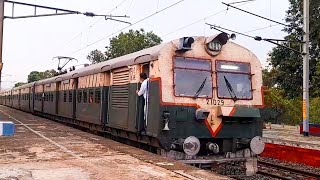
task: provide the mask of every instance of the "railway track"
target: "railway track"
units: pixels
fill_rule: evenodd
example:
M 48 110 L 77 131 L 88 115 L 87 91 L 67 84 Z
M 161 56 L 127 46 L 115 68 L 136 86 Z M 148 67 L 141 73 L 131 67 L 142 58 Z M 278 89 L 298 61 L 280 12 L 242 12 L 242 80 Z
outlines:
M 286 180 L 305 179 L 312 179 L 310 180 L 316 179 L 314 180 L 320 179 L 320 174 L 309 172 L 311 171 L 305 171 L 295 168 L 293 168 L 285 166 L 272 163 L 263 161 L 258 161 L 258 165 L 259 169 L 258 174 L 274 178 Z

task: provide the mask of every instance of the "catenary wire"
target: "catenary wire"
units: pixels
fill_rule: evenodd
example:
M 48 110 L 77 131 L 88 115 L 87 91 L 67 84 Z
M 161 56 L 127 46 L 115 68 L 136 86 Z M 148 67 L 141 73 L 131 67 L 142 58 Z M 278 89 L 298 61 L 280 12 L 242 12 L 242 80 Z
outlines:
M 91 43 L 86 46 L 79 49 L 71 53 L 74 54 L 83 50 L 91 46 L 104 40 L 113 35 L 126 29 L 143 21 L 150 18 L 159 13 L 164 11 L 181 3 L 186 0 L 181 0 L 179 1 L 174 3 L 164 8 L 149 15 L 133 23 L 132 24 L 118 30 L 117 31 L 110 34 L 102 38 L 101 38 L 98 40 Z

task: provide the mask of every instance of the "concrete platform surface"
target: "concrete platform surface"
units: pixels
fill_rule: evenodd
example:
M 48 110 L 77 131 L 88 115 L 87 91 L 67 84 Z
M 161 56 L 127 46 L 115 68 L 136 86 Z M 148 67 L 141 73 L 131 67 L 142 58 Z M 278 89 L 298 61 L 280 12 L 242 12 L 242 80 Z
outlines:
M 263 133 L 263 137 L 265 141 L 265 142 L 275 144 L 304 148 L 309 149 L 320 150 L 320 137 L 312 136 L 304 137 L 299 131 L 299 126 L 291 126 L 283 125 L 285 126 L 273 124 L 271 126 L 267 126 L 267 129 L 264 129 Z
M 171 179 L 175 180 L 186 179 L 228 179 L 228 178 L 214 174 L 208 171 L 202 170 L 176 162 L 148 152 L 129 146 L 98 136 L 75 129 L 58 123 L 7 107 L 0 106 L 0 120 L 10 120 L 16 124 L 16 132 L 14 136 L 8 137 L 0 137 L 0 180 L 12 179 L 33 180 L 57 179 L 64 180 L 111 179 L 120 180 L 149 179 L 158 180 Z

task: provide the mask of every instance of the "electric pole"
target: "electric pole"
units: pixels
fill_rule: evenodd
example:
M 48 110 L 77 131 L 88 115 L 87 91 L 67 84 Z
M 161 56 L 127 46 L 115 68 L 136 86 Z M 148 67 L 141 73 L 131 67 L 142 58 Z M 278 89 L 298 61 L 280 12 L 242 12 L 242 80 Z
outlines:
M 304 26 L 304 33 L 303 40 L 304 38 L 303 52 L 304 50 L 303 57 L 303 135 L 308 137 L 309 133 L 309 0 L 304 0 L 303 6 L 304 10 L 303 16 Z
M 3 65 L 2 60 L 3 54 L 2 56 L 3 48 L 3 33 L 4 17 L 4 1 L 6 0 L 0 0 L 0 91 L 1 91 L 2 73 L 2 69 Z

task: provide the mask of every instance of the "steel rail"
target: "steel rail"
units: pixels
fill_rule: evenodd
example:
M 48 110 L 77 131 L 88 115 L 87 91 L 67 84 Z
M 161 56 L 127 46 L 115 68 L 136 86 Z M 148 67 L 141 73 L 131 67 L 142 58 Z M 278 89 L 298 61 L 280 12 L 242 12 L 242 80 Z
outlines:
M 288 167 L 281 165 L 271 163 L 263 161 L 258 161 L 258 165 L 261 165 L 274 168 L 279 169 L 280 169 L 292 172 L 298 174 L 304 175 L 305 176 L 314 177 L 318 179 L 320 179 L 320 174 L 316 173 L 313 173 L 308 171 L 304 171 L 299 169 Z M 260 171 L 260 172 L 265 173 L 267 172 Z M 270 174 L 269 172 L 268 174 Z M 259 174 L 259 171 L 258 172 Z

